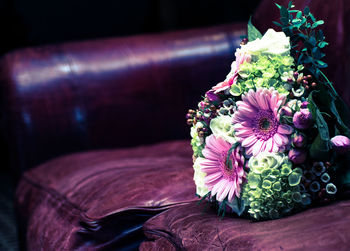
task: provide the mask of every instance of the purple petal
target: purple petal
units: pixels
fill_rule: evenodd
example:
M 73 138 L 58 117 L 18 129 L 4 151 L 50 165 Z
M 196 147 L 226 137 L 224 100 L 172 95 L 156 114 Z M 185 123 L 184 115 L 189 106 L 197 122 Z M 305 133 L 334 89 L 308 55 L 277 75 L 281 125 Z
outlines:
M 293 133 L 293 128 L 291 126 L 284 124 L 280 124 L 282 125 L 279 125 L 278 129 L 278 133 L 285 134 L 289 134 Z

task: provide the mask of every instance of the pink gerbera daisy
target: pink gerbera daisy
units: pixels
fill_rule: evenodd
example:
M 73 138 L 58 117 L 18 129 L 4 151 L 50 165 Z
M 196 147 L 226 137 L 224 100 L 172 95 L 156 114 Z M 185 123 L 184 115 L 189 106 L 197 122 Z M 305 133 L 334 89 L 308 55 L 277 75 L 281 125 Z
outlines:
M 239 146 L 231 150 L 231 144 L 225 141 L 221 138 L 211 135 L 206 138 L 206 144 L 204 149 L 202 152 L 205 158 L 201 163 L 201 171 L 206 172 L 205 184 L 211 192 L 211 196 L 217 195 L 216 196 L 217 201 L 223 201 L 227 196 L 229 202 L 233 202 L 234 196 L 240 197 L 241 185 L 245 179 L 246 175 L 244 168 L 244 158 L 242 154 L 241 147 Z
M 283 152 L 290 143 L 290 139 L 289 135 L 293 132 L 293 128 L 288 125 L 279 123 L 279 110 L 284 104 L 286 100 L 286 95 L 280 94 L 273 88 L 268 89 L 264 88 L 259 88 L 255 91 L 249 89 L 249 92 L 242 96 L 242 101 L 237 101 L 237 110 L 233 116 L 233 122 L 235 131 L 235 135 L 242 146 L 246 148 L 246 154 L 255 156 L 261 152 Z

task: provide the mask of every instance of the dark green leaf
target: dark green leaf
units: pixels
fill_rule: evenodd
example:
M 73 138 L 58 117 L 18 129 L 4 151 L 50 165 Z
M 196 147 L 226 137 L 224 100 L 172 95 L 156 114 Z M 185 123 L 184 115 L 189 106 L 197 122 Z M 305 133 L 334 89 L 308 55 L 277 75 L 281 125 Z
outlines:
M 291 27 L 286 26 L 288 27 L 283 27 L 282 30 L 286 35 L 287 36 L 291 36 L 292 34 L 290 28 Z
M 315 118 L 316 123 L 319 133 L 321 139 L 328 142 L 330 139 L 329 135 L 329 131 L 328 126 L 321 113 L 318 107 L 314 101 L 314 95 L 319 93 L 319 91 L 312 91 L 309 96 L 308 99 L 309 104 L 308 107 L 312 113 L 314 120 Z
M 324 41 L 320 41 L 322 42 L 319 42 L 318 47 L 320 48 L 324 48 L 327 44 L 328 46 L 328 43 Z
M 298 33 L 298 36 L 304 40 L 308 39 L 307 38 L 307 36 L 301 33 Z
M 311 27 L 313 29 L 320 25 L 324 24 L 324 21 L 323 20 L 319 20 L 319 21 L 313 23 Z
M 311 45 L 315 46 L 316 45 L 316 41 L 315 37 L 311 36 L 308 41 Z
M 275 3 L 276 6 L 280 9 L 281 9 L 281 6 L 279 4 Z
M 306 64 L 311 63 L 313 62 L 313 58 L 304 54 L 302 61 L 302 62 Z
M 296 18 L 300 19 L 302 16 L 302 12 L 300 11 L 298 11 L 296 15 Z
M 287 7 L 286 9 L 283 5 L 282 7 L 281 5 L 280 12 L 281 17 L 285 17 L 288 18 L 289 17 L 289 13 L 287 9 Z
M 337 123 L 337 127 L 339 131 L 340 131 L 342 135 L 344 135 L 348 137 L 350 137 L 350 131 L 349 129 L 343 121 L 339 114 L 335 104 L 336 103 L 332 102 L 330 104 L 330 109 L 334 116 L 335 116 Z
M 273 21 L 274 24 L 280 27 L 281 27 L 283 26 L 279 23 L 275 21 Z
M 248 39 L 249 41 L 253 41 L 259 38 L 262 38 L 262 35 L 257 28 L 254 27 L 251 21 L 251 16 L 248 23 L 247 34 L 248 32 Z
M 328 64 L 320 60 L 316 60 L 317 63 L 319 68 L 324 68 L 328 67 Z
M 310 10 L 308 6 L 307 5 L 304 9 L 304 15 L 308 16 L 310 14 Z
M 285 17 L 281 17 L 280 20 L 283 25 L 288 25 L 289 21 L 289 19 Z
M 321 52 L 319 48 L 318 47 L 314 47 L 312 50 L 313 57 L 316 59 L 320 59 L 321 57 Z
M 316 20 L 312 13 L 309 13 L 309 15 L 312 21 L 315 22 Z
M 320 28 L 317 33 L 317 40 L 320 41 L 324 40 L 324 35 L 322 30 Z
M 291 0 L 288 4 L 288 7 L 289 9 L 292 8 L 293 4 Z
M 307 20 L 304 16 L 302 19 L 302 25 L 306 23 Z
M 310 155 L 311 158 L 319 160 L 324 161 L 328 160 L 330 155 L 330 150 L 331 148 L 329 140 L 328 141 L 324 140 L 322 140 L 320 134 L 318 134 L 313 143 L 312 143 L 309 151 Z
M 296 25 L 297 24 L 301 24 L 301 19 L 293 19 L 292 22 L 292 24 Z

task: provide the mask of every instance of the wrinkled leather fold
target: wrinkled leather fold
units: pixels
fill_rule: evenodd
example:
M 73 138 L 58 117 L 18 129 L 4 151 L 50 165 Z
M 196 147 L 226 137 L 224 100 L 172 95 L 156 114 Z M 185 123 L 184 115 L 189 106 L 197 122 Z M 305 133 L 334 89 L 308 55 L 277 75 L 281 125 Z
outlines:
M 17 201 L 19 210 L 27 226 L 27 244 L 29 250 L 47 250 L 78 249 L 104 250 L 136 247 L 144 238 L 142 231 L 142 226 L 145 221 L 162 211 L 192 202 L 197 200 L 193 178 L 191 151 L 188 141 L 173 141 L 154 145 L 129 149 L 99 151 L 75 154 L 56 159 L 27 172 L 23 176 L 17 190 Z

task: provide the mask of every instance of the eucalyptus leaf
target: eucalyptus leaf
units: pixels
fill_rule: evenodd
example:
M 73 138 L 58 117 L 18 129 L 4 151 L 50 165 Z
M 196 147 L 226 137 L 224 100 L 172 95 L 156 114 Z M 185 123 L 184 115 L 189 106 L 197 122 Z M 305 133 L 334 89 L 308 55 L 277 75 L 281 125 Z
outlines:
M 319 20 L 319 21 L 313 23 L 311 27 L 313 29 L 320 25 L 324 24 L 324 21 L 323 20 Z
M 300 11 L 298 11 L 296 15 L 296 18 L 299 19 L 302 17 L 302 12 Z
M 309 13 L 309 15 L 312 21 L 315 22 L 316 20 L 313 14 L 311 13 Z
M 319 42 L 318 47 L 320 48 L 324 48 L 327 44 L 328 46 L 328 43 L 324 41 L 320 41 L 322 42 Z
M 315 61 L 317 62 L 319 68 L 324 68 L 328 67 L 328 64 L 320 60 Z

